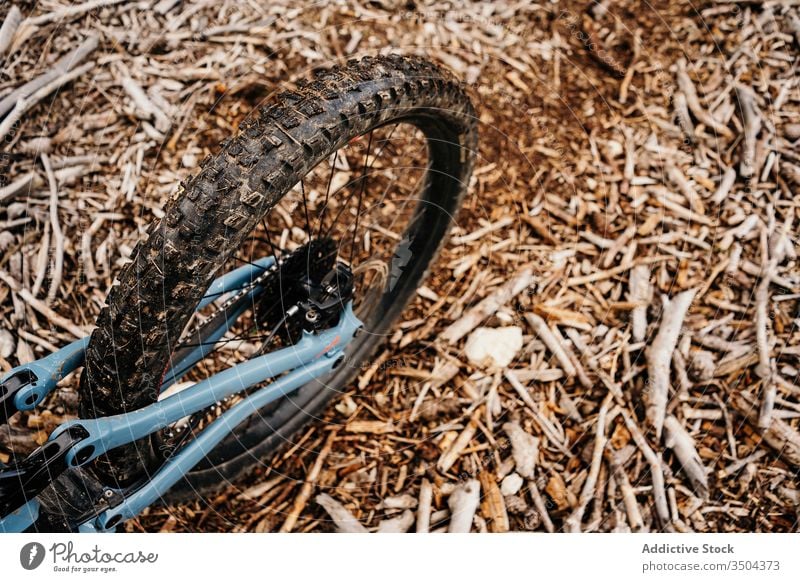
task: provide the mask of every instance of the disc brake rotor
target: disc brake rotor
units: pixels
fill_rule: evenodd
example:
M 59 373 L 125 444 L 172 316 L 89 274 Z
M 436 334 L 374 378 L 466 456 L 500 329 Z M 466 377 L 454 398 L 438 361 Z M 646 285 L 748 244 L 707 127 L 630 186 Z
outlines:
M 214 343 L 206 341 L 239 310 L 254 288 L 261 287 L 260 291 L 251 307 L 253 314 L 252 321 L 256 337 L 261 339 L 260 347 L 248 355 L 248 360 L 263 354 L 276 346 L 276 339 L 284 346 L 295 344 L 301 337 L 303 332 L 318 332 L 336 325 L 344 307 L 353 298 L 354 280 L 350 267 L 337 260 L 337 244 L 332 238 L 324 237 L 314 239 L 279 258 L 275 264 L 251 280 L 249 284 L 238 290 L 228 298 L 208 317 L 187 334 L 173 353 L 173 361 L 180 361 L 181 356 L 190 352 L 199 345 L 206 344 L 213 348 L 206 357 L 223 344 L 238 338 L 224 337 Z M 158 438 L 158 448 L 166 458 L 187 440 L 195 428 L 199 427 L 206 412 L 199 412 L 162 431 Z M 193 382 L 183 382 L 182 387 L 191 386 Z M 248 340 L 248 334 L 238 334 Z M 174 387 L 169 387 L 166 392 L 172 392 Z

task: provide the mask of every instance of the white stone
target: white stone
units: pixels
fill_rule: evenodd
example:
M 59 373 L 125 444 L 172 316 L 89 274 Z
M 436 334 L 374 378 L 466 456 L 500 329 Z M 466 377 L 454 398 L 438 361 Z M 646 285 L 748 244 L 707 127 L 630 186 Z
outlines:
M 518 473 L 511 473 L 502 480 L 501 487 L 501 492 L 503 496 L 515 495 L 521 488 L 523 484 L 523 479 Z
M 523 341 L 523 335 L 521 327 L 511 326 L 509 327 L 494 328 L 478 327 L 468 338 L 465 348 L 465 353 L 470 363 L 479 367 L 496 368 L 504 368 L 510 365 L 522 347 Z

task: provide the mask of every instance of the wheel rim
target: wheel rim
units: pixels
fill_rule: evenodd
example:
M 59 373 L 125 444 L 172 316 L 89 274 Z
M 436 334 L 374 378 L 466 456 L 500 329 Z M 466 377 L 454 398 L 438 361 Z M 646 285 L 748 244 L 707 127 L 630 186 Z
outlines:
M 280 257 L 284 248 L 292 248 L 317 236 L 336 236 L 350 245 L 340 245 L 338 255 L 351 265 L 359 280 L 356 305 L 367 329 L 351 343 L 347 351 L 352 365 L 342 367 L 317 383 L 317 390 L 301 389 L 298 393 L 313 392 L 297 398 L 288 397 L 272 407 L 289 406 L 288 416 L 306 414 L 305 403 L 313 401 L 316 392 L 338 389 L 387 330 L 388 324 L 403 307 L 410 291 L 414 290 L 438 247 L 438 240 L 420 238 L 420 232 L 440 238 L 446 233 L 463 186 L 457 181 L 460 145 L 446 125 L 434 123 L 428 117 L 399 120 L 375 128 L 350 140 L 317 164 L 268 214 L 237 253 L 228 262 L 230 268 L 251 262 L 264 252 Z M 216 450 L 232 445 L 240 453 L 245 453 L 264 436 L 264 431 L 251 431 L 252 425 L 265 424 L 264 413 L 253 417 Z M 365 290 L 375 288 L 369 281 L 379 283 L 382 293 L 367 302 L 358 302 Z M 225 455 L 212 454 L 197 470 L 213 468 L 216 463 L 226 461 Z M 283 221 L 283 229 L 278 237 L 270 217 Z M 230 345 L 241 338 L 225 337 L 221 345 Z M 202 371 L 208 375 L 220 369 L 212 366 Z M 243 434 L 256 432 L 256 438 L 244 439 Z M 222 368 L 237 362 L 222 359 Z M 281 428 L 277 426 L 267 427 L 267 432 Z M 397 179 L 405 180 L 405 188 Z M 408 149 L 409 142 L 417 148 Z M 393 244 L 384 244 L 388 238 Z

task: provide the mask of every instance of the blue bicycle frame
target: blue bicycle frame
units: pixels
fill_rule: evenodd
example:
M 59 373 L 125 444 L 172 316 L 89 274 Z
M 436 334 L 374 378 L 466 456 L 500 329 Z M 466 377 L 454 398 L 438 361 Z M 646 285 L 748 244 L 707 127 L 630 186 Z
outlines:
M 244 398 L 222 414 L 167 460 L 147 482 L 133 492 L 108 489 L 107 494 L 121 498 L 121 503 L 107 509 L 80 525 L 79 531 L 110 531 L 123 521 L 134 517 L 158 499 L 208 454 L 238 425 L 263 407 L 332 371 L 344 359 L 344 351 L 362 324 L 355 315 L 350 301 L 344 308 L 336 326 L 317 333 L 304 332 L 302 338 L 292 346 L 254 358 L 223 371 L 146 407 L 129 413 L 94 419 L 81 419 L 65 422 L 53 431 L 48 442 L 77 429 L 85 436 L 65 455 L 68 467 L 79 467 L 85 465 L 111 449 L 134 442 L 169 426 L 224 399 L 270 379 L 275 380 Z M 32 373 L 35 379 L 16 393 L 14 403 L 17 410 L 31 410 L 53 391 L 59 381 L 83 364 L 88 338 L 83 338 L 40 360 L 15 368 L 3 377 L 2 381 L 21 373 Z M 273 266 L 274 258 L 267 257 L 226 274 L 213 282 L 197 308 L 202 309 L 217 299 L 224 299 L 253 281 L 254 276 Z M 246 307 L 248 301 L 242 301 L 241 306 L 203 342 L 172 366 L 165 376 L 162 391 L 177 381 L 213 350 L 213 344 L 223 337 Z M 0 532 L 21 532 L 35 522 L 39 513 L 39 502 L 34 498 L 12 513 L 0 519 Z M 256 284 L 247 294 L 246 298 L 255 298 L 263 289 Z

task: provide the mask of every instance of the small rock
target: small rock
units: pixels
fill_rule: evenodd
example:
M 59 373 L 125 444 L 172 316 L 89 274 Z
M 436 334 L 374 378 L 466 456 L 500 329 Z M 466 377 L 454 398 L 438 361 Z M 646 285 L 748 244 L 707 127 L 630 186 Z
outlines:
M 491 367 L 504 368 L 509 366 L 523 346 L 522 328 L 513 326 L 511 327 L 492 328 L 478 327 L 468 338 L 465 348 L 465 353 L 470 363 L 479 367 Z
M 502 480 L 501 487 L 501 493 L 505 496 L 515 495 L 521 488 L 523 484 L 523 480 L 518 473 L 511 473 Z
M 193 154 L 187 153 L 182 156 L 182 160 L 181 160 L 183 167 L 190 169 L 197 167 L 197 157 Z
M 0 232 L 0 252 L 6 251 L 15 241 L 15 236 L 11 232 L 7 231 L 2 231 L 4 232 Z
M 605 152 L 609 159 L 614 159 L 620 156 L 624 153 L 624 149 L 623 145 L 619 142 L 615 140 L 608 140 L 606 143 L 606 150 Z
M 522 476 L 529 479 L 533 478 L 538 456 L 538 450 L 539 440 L 525 431 L 517 422 L 510 422 L 503 425 L 503 429 L 509 438 L 512 449 L 512 455 L 516 465 L 516 472 Z
M 708 380 L 713 378 L 717 365 L 712 353 L 705 350 L 696 350 L 691 353 L 691 357 L 689 371 L 694 380 L 701 381 Z
M 355 402 L 350 395 L 346 395 L 335 405 L 335 409 L 341 414 L 346 417 L 350 417 L 356 412 L 358 408 Z
M 523 498 L 517 495 L 505 496 L 504 500 L 508 513 L 514 515 L 521 515 L 526 513 L 529 509 L 527 504 Z

